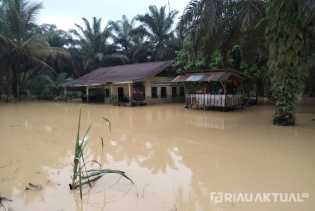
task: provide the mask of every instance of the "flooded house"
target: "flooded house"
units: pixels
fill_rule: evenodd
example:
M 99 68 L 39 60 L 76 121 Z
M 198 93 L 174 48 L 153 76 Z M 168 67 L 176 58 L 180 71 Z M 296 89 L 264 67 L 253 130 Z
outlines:
M 253 79 L 242 73 L 232 69 L 215 69 L 213 70 L 201 70 L 192 72 L 188 72 L 182 75 L 177 76 L 173 81 L 174 83 L 181 84 L 185 85 L 186 94 L 185 98 L 186 108 L 191 108 L 214 109 L 218 108 L 224 110 L 234 109 L 237 108 L 241 108 L 245 105 L 257 104 L 257 96 L 256 87 Z
M 65 96 L 70 91 L 78 90 L 82 92 L 82 100 L 86 102 L 103 102 L 108 104 L 121 105 L 139 105 L 169 102 L 177 102 L 184 101 L 185 94 L 184 91 L 184 87 L 172 82 L 176 76 L 176 72 L 173 67 L 173 61 L 165 61 L 163 62 L 152 62 L 105 67 L 97 69 L 77 79 L 64 84 L 65 92 Z

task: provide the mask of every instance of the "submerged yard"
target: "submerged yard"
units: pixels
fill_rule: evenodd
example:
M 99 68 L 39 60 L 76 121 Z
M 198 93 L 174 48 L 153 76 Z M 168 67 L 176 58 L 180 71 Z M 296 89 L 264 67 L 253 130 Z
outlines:
M 131 210 L 145 211 L 149 210 L 164 211 L 204 211 L 208 210 L 241 211 L 251 210 L 260 211 L 311 211 L 315 205 L 315 166 L 315 123 L 309 109 L 297 114 L 298 120 L 296 127 L 288 128 L 276 127 L 271 125 L 272 106 L 256 106 L 243 111 L 227 112 L 209 112 L 185 110 L 182 105 L 165 105 L 129 108 L 100 105 L 91 105 L 56 103 L 21 103 L 19 104 L 0 104 L 0 195 L 14 200 L 4 204 L 12 210 L 34 211 L 39 210 L 52 211 L 91 210 L 95 211 L 108 210 L 118 211 Z M 80 107 L 82 110 L 82 129 L 88 128 L 89 123 L 93 123 L 88 151 L 89 160 L 102 160 L 106 168 L 124 170 L 137 183 L 133 185 L 116 175 L 105 176 L 91 189 L 85 189 L 82 204 L 78 192 L 71 192 L 68 187 L 71 178 L 75 135 Z M 265 203 L 215 204 L 210 200 L 210 192 L 305 192 L 311 195 L 304 203 Z M 112 133 L 108 134 L 101 117 L 106 117 L 112 121 Z M 24 190 L 29 183 L 40 185 L 42 190 Z M 104 147 L 102 151 L 100 137 L 104 136 Z

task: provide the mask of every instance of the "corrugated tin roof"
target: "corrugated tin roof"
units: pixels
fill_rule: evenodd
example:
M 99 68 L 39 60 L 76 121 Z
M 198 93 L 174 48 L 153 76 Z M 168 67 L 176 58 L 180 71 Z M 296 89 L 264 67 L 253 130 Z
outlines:
M 174 82 L 203 82 L 220 81 L 224 81 L 229 80 L 230 76 L 234 76 L 238 78 L 242 78 L 242 76 L 236 72 L 234 71 L 216 70 L 214 71 L 202 72 L 188 73 L 176 77 L 173 81 Z
M 134 64 L 116 66 L 100 68 L 77 79 L 64 84 L 65 87 L 76 87 L 85 86 L 102 85 L 108 83 L 122 82 L 131 81 L 142 81 L 148 78 L 153 77 L 157 75 L 172 65 L 174 61 L 166 61 L 162 62 L 154 62 Z

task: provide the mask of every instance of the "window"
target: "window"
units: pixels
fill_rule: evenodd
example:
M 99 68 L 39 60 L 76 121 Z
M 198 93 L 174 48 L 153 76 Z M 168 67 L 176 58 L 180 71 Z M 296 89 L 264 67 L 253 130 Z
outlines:
M 167 88 L 165 87 L 161 87 L 161 98 L 167 98 Z
M 177 97 L 177 87 L 172 87 L 172 96 L 173 98 Z
M 180 87 L 180 97 L 184 97 L 185 95 L 185 91 L 184 87 Z
M 110 97 L 110 89 L 106 88 L 105 91 L 105 97 L 108 98 Z
M 151 90 L 151 94 L 152 98 L 157 98 L 157 96 L 158 98 L 157 87 L 152 87 Z

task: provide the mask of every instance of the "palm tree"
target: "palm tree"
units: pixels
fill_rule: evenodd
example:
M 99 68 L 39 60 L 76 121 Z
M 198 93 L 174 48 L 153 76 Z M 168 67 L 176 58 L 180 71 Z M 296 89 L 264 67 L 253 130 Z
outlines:
M 295 125 L 295 110 L 298 99 L 303 93 L 305 80 L 307 72 L 307 44 L 313 35 L 314 36 L 313 30 L 315 25 L 315 2 L 308 0 L 279 0 L 275 1 L 269 0 L 267 10 L 267 32 L 266 32 L 269 43 L 269 50 L 270 54 L 269 61 L 269 67 L 272 72 L 272 91 L 276 107 L 275 111 L 274 124 L 281 125 Z
M 49 93 L 50 93 L 55 97 L 61 96 L 63 89 L 63 84 L 67 82 L 68 80 L 68 78 L 67 73 L 61 73 L 51 72 L 48 74 L 44 74 L 40 76 L 41 79 L 46 82 L 45 87 Z
M 36 17 L 42 7 L 42 3 L 32 3 L 26 0 L 3 0 L 0 5 L 0 57 L 1 65 L 6 71 L 6 79 L 8 82 L 8 95 L 12 94 L 16 97 L 19 97 L 21 81 L 21 74 L 36 69 L 39 65 L 41 68 L 52 69 L 44 61 L 44 57 L 51 55 L 60 55 L 58 54 L 66 55 L 66 52 L 62 49 L 50 47 L 44 38 L 35 33 L 32 29 L 35 24 Z
M 101 18 L 94 17 L 91 24 L 86 18 L 82 18 L 83 22 L 84 22 L 84 26 L 76 24 L 76 29 L 70 31 L 76 38 L 73 42 L 74 43 L 74 47 L 78 47 L 83 60 L 83 67 L 85 71 L 89 71 L 98 67 L 105 66 L 109 64 L 117 62 L 120 63 L 126 63 L 126 58 L 119 55 L 115 55 L 117 48 L 117 46 L 108 43 L 111 33 L 109 26 L 106 26 L 103 30 L 102 26 L 102 22 Z
M 140 32 L 136 29 L 132 37 L 132 45 L 130 49 L 129 50 L 129 58 L 130 62 L 134 63 L 145 62 L 150 61 L 152 58 L 152 52 L 153 54 L 152 46 L 150 42 L 146 40 L 145 36 L 141 33 L 141 29 L 140 28 Z
M 261 23 L 265 22 L 267 30 L 266 29 L 267 40 L 269 44 L 269 67 L 272 73 L 272 91 L 276 106 L 274 124 L 287 125 L 291 125 L 295 124 L 295 109 L 298 98 L 303 93 L 306 74 L 307 55 L 307 44 L 314 33 L 315 11 L 315 2 L 310 0 L 270 0 L 266 1 L 260 0 L 240 0 L 236 1 L 220 0 L 192 0 L 182 16 L 180 24 L 182 28 L 188 32 L 198 49 L 200 41 L 209 40 L 213 39 L 218 42 L 205 42 L 211 44 L 220 43 L 214 48 L 221 48 L 223 57 L 225 55 L 224 50 L 239 34 L 239 29 L 245 26 L 249 26 L 252 21 Z M 226 39 L 228 44 L 224 44 Z M 227 11 L 233 11 L 232 13 Z
M 131 63 L 138 62 L 144 62 L 148 60 L 148 58 L 151 54 L 151 49 L 150 42 L 146 41 L 145 36 L 141 27 L 139 28 L 135 27 L 135 19 L 129 20 L 124 14 L 121 20 L 115 22 L 110 20 L 109 25 L 111 32 L 111 36 L 115 44 L 119 46 L 121 51 L 123 55 L 127 56 Z
M 216 49 L 220 49 L 223 58 L 223 62 L 226 67 L 228 64 L 228 56 L 233 47 L 238 41 L 242 33 L 246 32 L 260 20 L 265 15 L 265 2 L 262 0 L 239 0 L 235 1 L 227 0 L 192 0 L 188 5 L 180 19 L 179 27 L 184 34 L 191 40 L 193 46 L 194 56 L 196 57 L 200 54 L 210 60 L 212 54 Z
M 167 12 L 165 6 L 158 8 L 155 6 L 149 6 L 149 12 L 144 15 L 137 15 L 136 20 L 140 21 L 142 24 L 138 30 L 143 32 L 143 33 L 148 39 L 153 47 L 154 51 L 153 59 L 156 60 L 169 59 L 170 57 L 174 57 L 175 53 L 175 49 L 169 49 L 170 44 L 174 43 L 175 38 L 174 34 L 173 23 L 174 25 L 174 20 L 178 12 L 174 10 Z
M 111 35 L 115 43 L 119 45 L 120 46 L 123 53 L 124 54 L 128 56 L 130 52 L 130 49 L 133 45 L 133 38 L 135 35 L 135 18 L 130 21 L 128 20 L 127 16 L 123 15 L 121 20 L 115 21 L 117 22 L 111 21 L 109 22 L 109 26 L 111 29 L 112 33 Z
M 58 29 L 56 25 L 47 24 L 43 24 L 38 27 L 39 33 L 43 35 L 46 39 L 50 46 L 54 47 L 58 47 L 61 48 L 66 46 L 70 44 L 71 37 L 70 36 L 66 31 Z

